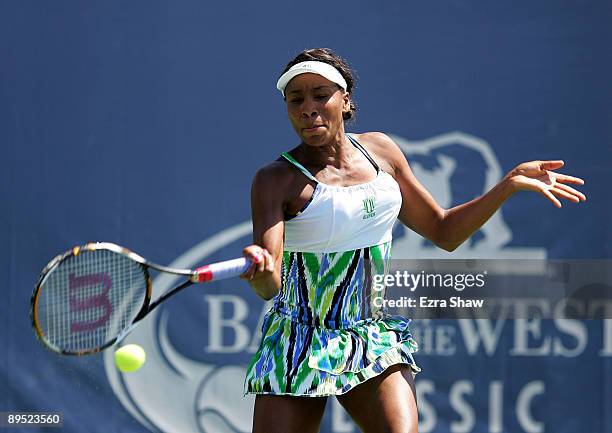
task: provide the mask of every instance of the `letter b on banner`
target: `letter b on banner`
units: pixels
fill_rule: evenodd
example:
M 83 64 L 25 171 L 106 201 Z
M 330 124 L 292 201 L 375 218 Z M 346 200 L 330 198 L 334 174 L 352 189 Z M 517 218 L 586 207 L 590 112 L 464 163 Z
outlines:
M 207 352 L 214 353 L 237 353 L 245 350 L 249 342 L 250 332 L 243 322 L 247 318 L 249 309 L 245 301 L 240 296 L 226 295 L 211 295 L 205 296 L 205 300 L 208 304 L 208 341 Z M 228 330 L 233 331 L 233 341 L 224 345 L 224 333 Z M 224 317 L 224 305 L 226 313 L 229 311 L 228 317 Z M 229 341 L 228 337 L 225 342 Z

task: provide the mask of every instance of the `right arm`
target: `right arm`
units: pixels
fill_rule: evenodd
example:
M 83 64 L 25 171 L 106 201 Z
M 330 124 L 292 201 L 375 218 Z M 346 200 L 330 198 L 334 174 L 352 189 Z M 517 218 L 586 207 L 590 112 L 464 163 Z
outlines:
M 283 208 L 285 199 L 287 181 L 286 176 L 282 176 L 282 170 L 278 170 L 274 163 L 257 171 L 253 180 L 251 192 L 251 203 L 253 227 L 253 244 L 243 249 L 244 256 L 253 261 L 253 265 L 240 277 L 247 281 L 259 296 L 267 300 L 273 298 L 281 287 L 281 266 L 283 254 L 284 226 Z

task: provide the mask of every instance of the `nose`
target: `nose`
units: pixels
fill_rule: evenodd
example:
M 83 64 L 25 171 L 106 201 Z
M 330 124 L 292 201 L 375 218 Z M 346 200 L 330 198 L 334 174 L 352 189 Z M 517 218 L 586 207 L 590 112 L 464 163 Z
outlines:
M 315 117 L 318 115 L 318 111 L 313 100 L 309 98 L 307 98 L 304 102 L 302 106 L 301 115 L 304 118 L 308 118 Z

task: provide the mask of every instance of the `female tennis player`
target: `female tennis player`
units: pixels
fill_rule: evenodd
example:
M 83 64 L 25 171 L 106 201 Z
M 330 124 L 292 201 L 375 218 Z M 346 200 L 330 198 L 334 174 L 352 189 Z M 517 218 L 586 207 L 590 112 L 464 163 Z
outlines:
M 532 161 L 517 165 L 495 187 L 479 198 L 447 210 L 441 208 L 414 176 L 403 153 L 389 137 L 379 131 L 347 135 L 344 124 L 356 113 L 352 97 L 354 78 L 346 62 L 328 49 L 311 49 L 302 52 L 287 65 L 277 84 L 286 104 L 289 119 L 301 143 L 257 172 L 252 183 L 252 211 L 254 244 L 245 248 L 244 255 L 255 262 L 242 276 L 263 299 L 275 299 L 264 320 L 262 341 L 247 369 L 245 393 L 256 393 L 253 427 L 255 433 L 317 432 L 328 396 L 335 396 L 363 432 L 418 432 L 418 421 L 414 376 L 420 370 L 412 355 L 418 348 L 409 331 L 409 319 L 386 315 L 371 302 L 377 294 L 370 291 L 372 272 L 383 272 L 390 256 L 392 228 L 396 219 L 445 250 L 452 251 L 479 229 L 512 194 L 520 190 L 538 191 L 560 208 L 560 198 L 579 203 L 586 197 L 568 184 L 584 184 L 581 179 L 552 171 L 564 166 L 562 161 Z

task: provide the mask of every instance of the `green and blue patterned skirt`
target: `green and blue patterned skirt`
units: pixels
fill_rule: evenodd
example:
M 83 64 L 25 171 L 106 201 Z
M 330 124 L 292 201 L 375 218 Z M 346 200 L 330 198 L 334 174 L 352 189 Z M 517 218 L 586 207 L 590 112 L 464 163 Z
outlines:
M 388 316 L 374 299 L 385 295 L 383 291 L 375 291 L 371 283 L 374 274 L 385 274 L 392 244 L 388 243 L 340 253 L 318 253 L 284 252 L 281 289 L 263 323 L 261 344 L 248 365 L 244 393 L 291 395 L 317 397 L 343 394 L 393 365 L 410 364 L 413 374 L 420 371 L 411 354 L 419 349 L 409 330 L 409 319 L 398 316 Z

